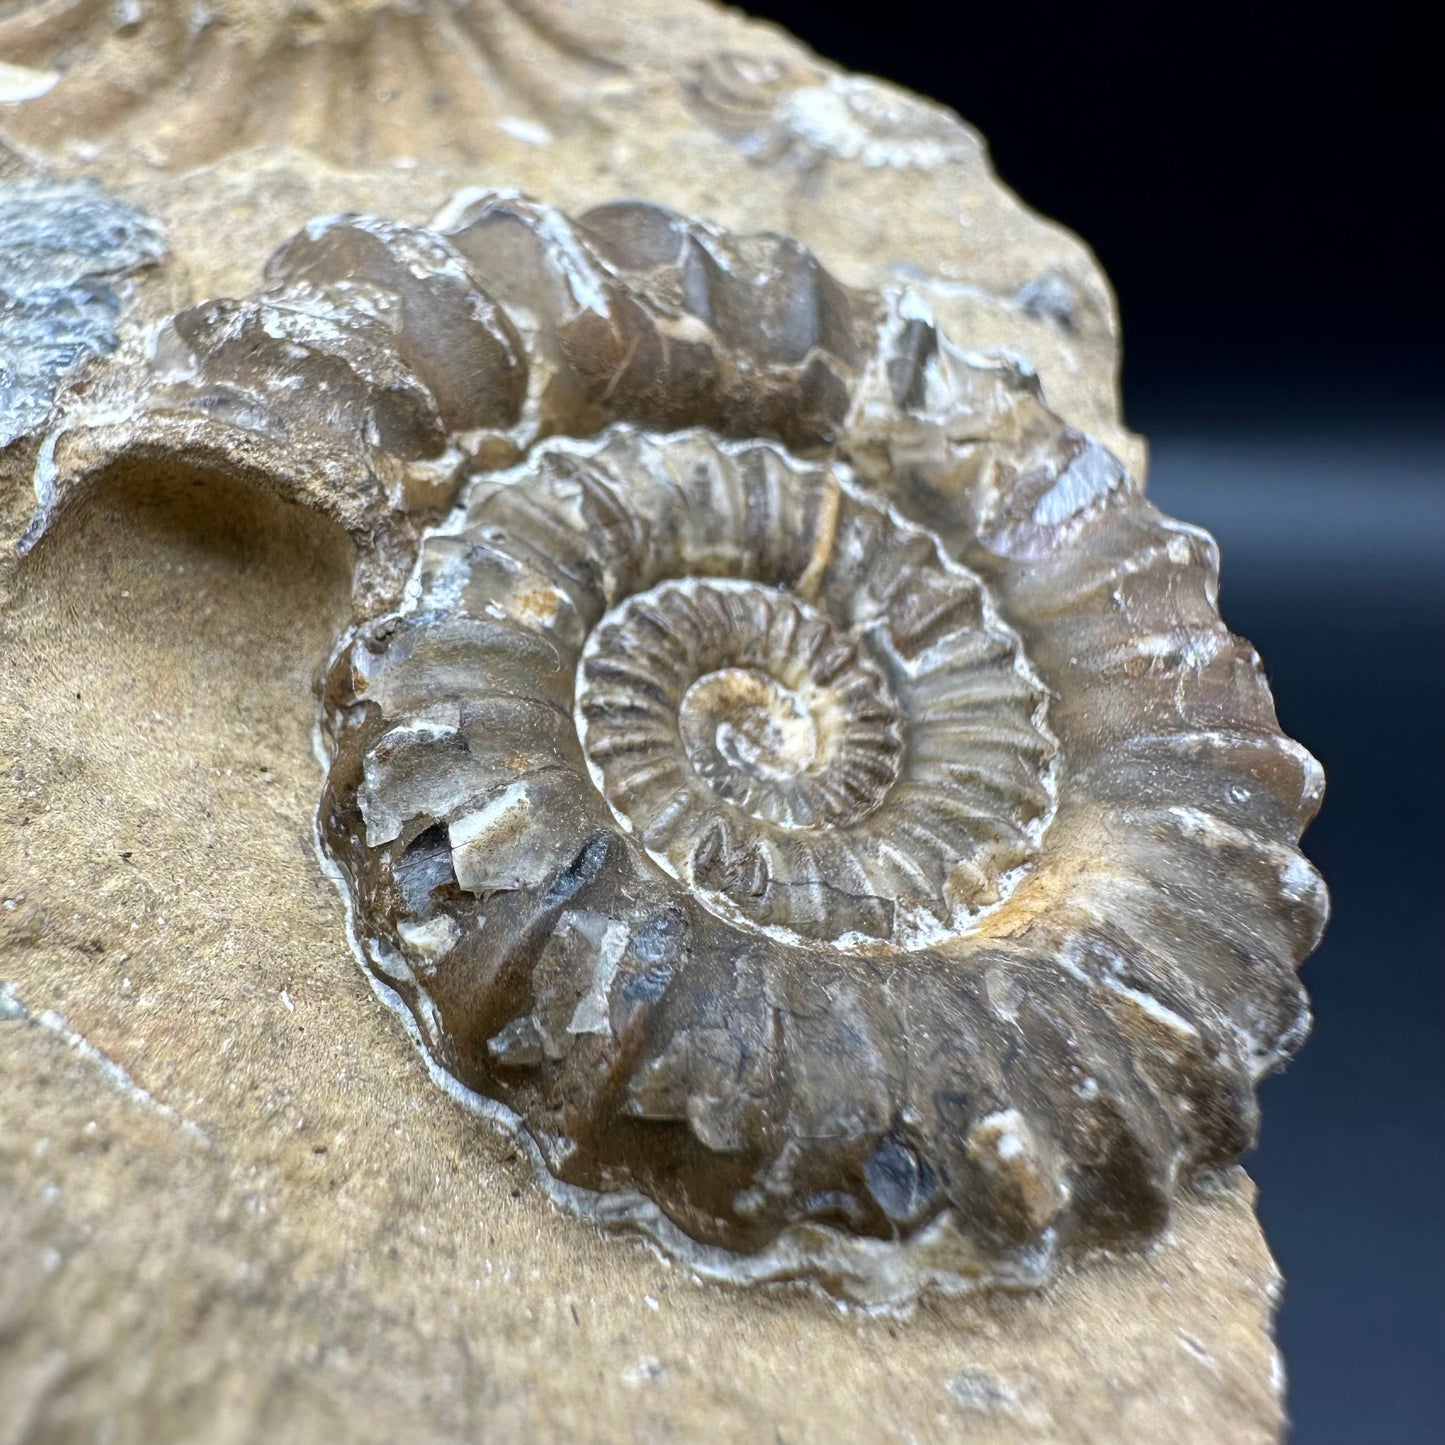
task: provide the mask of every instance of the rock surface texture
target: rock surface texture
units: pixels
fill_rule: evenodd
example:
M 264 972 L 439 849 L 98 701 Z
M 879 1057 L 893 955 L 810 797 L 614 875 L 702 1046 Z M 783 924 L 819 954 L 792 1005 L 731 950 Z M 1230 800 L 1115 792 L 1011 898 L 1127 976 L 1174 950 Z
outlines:
M 1272 1440 L 1281 1430 L 1281 1373 L 1269 1334 L 1277 1280 L 1236 1161 L 1257 1127 L 1253 1084 L 1297 1047 L 1308 1021 L 1294 972 L 1324 923 L 1324 887 L 1294 846 L 1321 793 L 1314 760 L 1279 734 L 1256 655 L 1218 622 L 1214 544 L 1144 500 L 1142 447 L 1118 421 L 1112 302 L 1086 251 L 998 186 L 976 136 L 952 115 L 877 82 L 837 74 L 777 33 L 698 4 L 567 5 L 546 0 L 95 5 L 58 0 L 0 14 L 0 882 L 0 1203 L 13 1227 L 0 1266 L 0 1440 L 366 1438 Z M 666 1258 L 598 1229 L 579 1213 L 653 1236 Z

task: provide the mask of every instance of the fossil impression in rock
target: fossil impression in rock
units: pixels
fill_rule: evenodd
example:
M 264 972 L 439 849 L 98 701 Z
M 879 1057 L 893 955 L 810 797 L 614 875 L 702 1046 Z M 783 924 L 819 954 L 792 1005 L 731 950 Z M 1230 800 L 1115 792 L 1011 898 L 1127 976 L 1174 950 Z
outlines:
M 1219 622 L 1213 540 L 1160 514 L 1113 455 L 1051 414 L 1032 375 L 943 334 L 918 294 L 844 288 L 802 246 L 777 235 L 734 236 L 651 205 L 618 202 L 574 219 L 513 193 L 462 195 L 427 229 L 354 215 L 315 221 L 271 258 L 261 291 L 180 312 L 121 380 L 134 416 L 118 427 L 113 393 L 67 411 L 48 445 L 35 531 L 83 482 L 122 456 L 170 458 L 240 476 L 332 515 L 357 542 L 357 622 L 328 667 L 322 713 L 328 771 L 317 827 L 378 988 L 405 1011 L 440 1078 L 524 1126 L 561 1198 L 653 1234 L 700 1269 L 737 1279 L 806 1276 L 865 1300 L 979 1281 L 1039 1284 L 1066 1254 L 1145 1243 L 1165 1226 L 1174 1192 L 1238 1158 L 1255 1137 L 1257 1079 L 1284 1062 L 1308 1026 L 1295 968 L 1319 938 L 1326 893 L 1296 844 L 1322 793 L 1318 765 L 1280 732 L 1257 655 Z

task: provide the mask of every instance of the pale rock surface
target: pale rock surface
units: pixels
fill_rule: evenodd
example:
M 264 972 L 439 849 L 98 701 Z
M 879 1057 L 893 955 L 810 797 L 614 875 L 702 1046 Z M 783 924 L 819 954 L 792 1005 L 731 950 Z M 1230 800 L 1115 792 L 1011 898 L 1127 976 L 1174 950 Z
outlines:
M 515 1148 L 439 1092 L 396 1019 L 377 1003 L 346 943 L 343 906 L 313 856 L 315 674 L 350 610 L 350 544 L 329 524 L 236 486 L 116 472 L 20 560 L 40 439 L 32 430 L 0 458 L 0 1040 L 0 1441 L 630 1439 L 1266 1441 L 1282 1431 L 1281 1373 L 1270 1330 L 1278 1283 L 1241 1171 L 1178 1207 L 1172 1234 L 1150 1257 L 1089 1262 L 1040 1295 L 925 1302 L 901 1319 L 852 1314 L 805 1290 L 723 1290 L 553 1209 Z M 191 298 L 249 290 L 267 253 L 313 214 L 366 208 L 422 222 L 460 186 L 510 184 L 573 210 L 622 195 L 800 238 L 845 280 L 870 286 L 905 278 L 926 292 L 950 334 L 1031 360 L 1056 410 L 1140 467 L 1143 451 L 1117 417 L 1115 324 L 1108 287 L 1081 243 L 1023 208 L 992 176 L 979 138 L 949 114 L 883 84 L 842 76 L 775 31 L 694 0 L 386 5 L 239 0 L 206 8 L 136 1 L 121 5 L 36 4 L 0 18 L 0 182 L 103 173 L 107 190 L 160 222 L 171 256 L 127 281 L 121 338 Z

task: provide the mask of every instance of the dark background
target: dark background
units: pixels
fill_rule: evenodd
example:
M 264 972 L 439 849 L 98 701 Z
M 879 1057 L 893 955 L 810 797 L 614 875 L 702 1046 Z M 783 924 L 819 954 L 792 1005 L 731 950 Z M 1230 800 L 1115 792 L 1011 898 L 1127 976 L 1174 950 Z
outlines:
M 1259 1184 L 1262 1222 L 1288 1281 L 1279 1327 L 1296 1445 L 1407 1445 L 1445 1437 L 1445 825 L 1445 367 L 1444 66 L 1420 22 L 1377 3 L 1340 14 L 1283 4 L 1011 3 L 957 7 L 930 0 L 892 0 L 856 12 L 831 4 L 749 0 L 746 9 L 780 22 L 824 55 L 945 101 L 985 133 L 1001 177 L 1034 206 L 1091 243 L 1118 292 L 1125 340 L 1125 416 L 1152 440 L 1151 493 L 1165 509 L 1214 530 L 1224 553 L 1221 606 L 1229 625 L 1258 644 L 1271 674 L 1283 726 L 1320 756 L 1330 780 L 1325 806 L 1305 845 L 1333 887 L 1335 919 L 1305 973 L 1318 1013 L 1315 1033 L 1288 1072 L 1264 1085 L 1264 1139 L 1248 1164 Z

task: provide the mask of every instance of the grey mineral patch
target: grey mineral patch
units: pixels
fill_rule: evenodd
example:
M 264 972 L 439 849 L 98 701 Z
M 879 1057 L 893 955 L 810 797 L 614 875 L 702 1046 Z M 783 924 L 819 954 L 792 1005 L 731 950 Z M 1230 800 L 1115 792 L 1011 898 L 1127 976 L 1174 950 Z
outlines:
M 8 982 L 0 980 L 0 1022 L 21 1022 L 30 1020 L 29 1011 Z
M 0 331 L 6 343 L 0 358 L 0 448 L 42 427 L 62 382 L 83 360 L 115 350 L 124 298 L 123 278 L 163 257 L 167 249 L 159 226 L 135 207 L 104 192 L 96 181 L 58 181 L 42 179 L 0 183 Z
M 946 1387 L 953 1400 L 964 1409 L 981 1412 L 1003 1411 L 1007 1412 L 1016 1410 L 1019 1404 L 1019 1393 L 1009 1384 L 981 1368 L 967 1367 L 948 1380 Z

